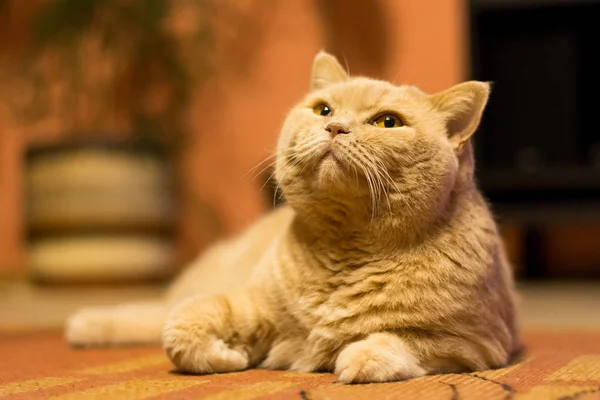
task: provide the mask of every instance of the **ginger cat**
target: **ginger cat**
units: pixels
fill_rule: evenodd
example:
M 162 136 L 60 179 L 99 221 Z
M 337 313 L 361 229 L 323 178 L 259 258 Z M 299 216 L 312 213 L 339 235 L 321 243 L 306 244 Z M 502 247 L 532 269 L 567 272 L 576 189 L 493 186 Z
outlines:
M 81 311 L 68 321 L 67 338 L 73 345 L 97 345 L 157 341 L 161 339 L 169 357 L 179 370 L 200 374 L 238 371 L 254 367 L 308 371 L 333 371 L 342 383 L 385 382 L 444 372 L 474 371 L 505 366 L 519 345 L 514 306 L 513 280 L 494 221 L 473 180 L 474 163 L 470 137 L 477 128 L 489 95 L 488 83 L 465 82 L 431 96 L 418 89 L 360 77 L 349 77 L 334 57 L 321 51 L 314 59 L 311 92 L 287 115 L 277 147 L 276 176 L 288 204 L 268 215 L 239 238 L 215 246 L 184 273 L 160 302 Z

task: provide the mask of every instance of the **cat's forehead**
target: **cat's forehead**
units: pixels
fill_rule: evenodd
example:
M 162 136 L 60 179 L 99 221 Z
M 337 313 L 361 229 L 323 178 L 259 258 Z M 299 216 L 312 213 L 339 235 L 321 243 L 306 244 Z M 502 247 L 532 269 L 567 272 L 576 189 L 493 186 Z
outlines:
M 314 94 L 318 97 L 322 97 L 329 100 L 338 105 L 358 110 L 371 108 L 381 106 L 390 106 L 411 105 L 428 101 L 425 93 L 413 86 L 396 86 L 388 82 L 364 78 L 354 78 L 347 81 L 338 83 L 325 88 Z

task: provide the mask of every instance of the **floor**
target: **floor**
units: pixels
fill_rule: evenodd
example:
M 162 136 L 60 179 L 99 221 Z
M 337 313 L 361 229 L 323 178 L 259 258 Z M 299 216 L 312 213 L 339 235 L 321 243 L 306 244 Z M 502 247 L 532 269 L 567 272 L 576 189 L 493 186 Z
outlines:
M 0 281 L 0 355 L 0 396 L 17 400 L 54 398 L 77 400 L 105 398 L 142 399 L 149 398 L 165 400 L 183 398 L 276 400 L 294 398 L 320 400 L 345 400 L 371 398 L 405 399 L 410 398 L 463 399 L 513 399 L 517 400 L 600 399 L 600 283 L 557 282 L 519 285 L 521 296 L 522 339 L 528 354 L 521 363 L 505 368 L 468 374 L 435 375 L 413 380 L 377 385 L 340 385 L 331 374 L 301 374 L 284 371 L 249 370 L 245 372 L 201 377 L 176 373 L 160 346 L 86 350 L 80 351 L 69 348 L 60 330 L 67 316 L 79 307 L 111 304 L 155 298 L 165 289 L 161 285 L 129 287 L 44 287 L 21 281 Z
M 147 400 L 201 399 L 208 400 L 352 400 L 375 399 L 400 400 L 415 399 L 462 400 L 600 400 L 600 332 L 572 331 L 527 331 L 521 335 L 527 354 L 519 363 L 503 368 L 464 374 L 442 374 L 392 383 L 359 385 L 341 385 L 334 375 L 254 369 L 242 372 L 196 376 L 176 372 L 160 346 L 134 346 L 94 349 L 71 349 L 65 342 L 60 332 L 0 332 L 0 398 L 15 400 L 96 400 L 100 399 Z
M 68 315 L 80 307 L 117 304 L 130 301 L 150 299 L 159 296 L 165 288 L 160 285 L 151 285 L 130 287 L 63 287 L 39 286 L 21 281 L 0 281 L 0 324 L 4 327 L 18 329 L 25 327 L 48 328 L 57 328 L 62 326 Z M 600 283 L 572 282 L 553 282 L 519 284 L 519 291 L 522 297 L 521 310 L 522 327 L 526 329 L 546 328 L 553 329 L 569 329 L 573 328 L 600 329 Z

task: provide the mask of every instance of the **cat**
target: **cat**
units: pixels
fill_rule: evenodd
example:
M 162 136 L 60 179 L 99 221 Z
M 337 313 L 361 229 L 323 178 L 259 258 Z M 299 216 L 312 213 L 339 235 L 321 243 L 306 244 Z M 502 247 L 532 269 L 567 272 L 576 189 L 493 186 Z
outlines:
M 310 93 L 287 115 L 278 141 L 275 174 L 286 202 L 239 237 L 216 245 L 184 272 L 161 301 L 113 308 L 83 310 L 69 319 L 66 335 L 71 344 L 83 346 L 160 341 L 177 369 L 194 374 L 223 373 L 256 367 L 284 370 L 334 372 L 341 383 L 389 382 L 432 374 L 483 370 L 506 366 L 519 347 L 513 278 L 494 219 L 474 182 L 473 151 L 470 138 L 478 126 L 490 92 L 489 83 L 468 81 L 436 94 L 428 94 L 412 86 L 397 86 L 385 81 L 349 76 L 334 56 L 320 51 L 313 61 Z

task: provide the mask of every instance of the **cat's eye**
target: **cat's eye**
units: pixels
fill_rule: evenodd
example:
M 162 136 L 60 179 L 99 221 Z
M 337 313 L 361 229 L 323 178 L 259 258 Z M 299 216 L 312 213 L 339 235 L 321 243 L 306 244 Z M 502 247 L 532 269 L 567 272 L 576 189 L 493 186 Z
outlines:
M 331 114 L 332 112 L 331 108 L 326 104 L 324 103 L 320 103 L 313 108 L 313 112 L 318 115 L 325 116 L 327 116 Z
M 384 114 L 377 117 L 373 122 L 374 125 L 380 128 L 393 128 L 400 127 L 404 125 L 401 119 L 397 116 L 393 114 Z

